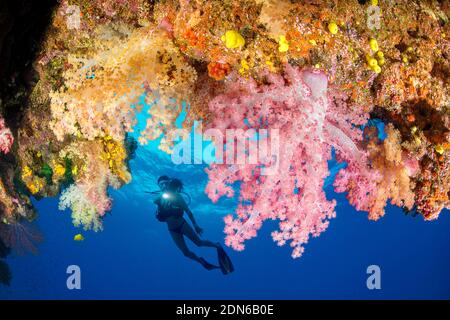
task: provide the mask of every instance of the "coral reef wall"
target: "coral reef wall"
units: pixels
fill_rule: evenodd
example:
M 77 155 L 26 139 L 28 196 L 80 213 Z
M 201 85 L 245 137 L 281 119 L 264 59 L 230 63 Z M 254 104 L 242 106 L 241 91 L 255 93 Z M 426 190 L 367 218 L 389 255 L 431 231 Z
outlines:
M 61 0 L 57 4 L 22 0 L 0 7 L 5 13 L 0 21 L 1 89 L 0 118 L 0 212 L 2 223 L 10 225 L 35 217 L 28 197 L 61 196 L 60 209 L 71 208 L 74 224 L 100 231 L 104 214 L 111 208 L 112 202 L 107 193 L 107 187 L 119 188 L 133 178 L 127 162 L 136 145 L 129 137 L 145 102 L 149 106 L 146 128 L 140 132 L 140 144 L 162 137 L 160 150 L 171 153 L 177 117 L 185 111 L 184 127 L 190 129 L 195 120 L 201 120 L 211 129 L 278 129 L 284 142 L 280 151 L 281 174 L 268 177 L 260 173 L 261 165 L 213 165 L 207 171 L 210 179 L 206 191 L 212 200 L 234 195 L 233 183 L 241 182 L 237 212 L 225 218 L 226 243 L 238 250 L 244 249 L 244 241 L 254 237 L 266 218 L 280 220 L 280 230 L 273 233 L 274 240 L 281 245 L 289 242 L 293 249 L 293 257 L 299 257 L 309 237 L 320 235 L 335 215 L 334 200 L 327 200 L 323 192 L 323 181 L 329 175 L 327 164 L 334 148 L 338 160 L 348 163 L 338 174 L 334 185 L 337 192 L 346 192 L 349 202 L 375 220 L 382 216 L 387 202 L 421 214 L 427 220 L 436 219 L 444 208 L 450 208 L 449 76 L 449 2 L 400 0 L 396 1 L 181 0 L 150 1 L 146 0 Z M 385 132 L 379 132 L 374 120 L 386 123 Z
M 20 161 L 17 142 L 18 131 L 23 127 L 23 119 L 28 109 L 32 107 L 29 101 L 30 94 L 39 79 L 33 65 L 39 51 L 53 12 L 58 1 L 41 1 L 19 0 L 17 1 L 1 1 L 0 6 L 0 215 L 1 219 L 0 238 L 1 258 L 5 257 L 9 251 L 5 246 L 11 247 L 9 226 L 19 224 L 22 219 L 31 220 L 36 215 L 30 203 L 28 195 L 16 184 L 15 177 Z M 5 263 L 1 262 L 0 281 L 7 284 L 11 276 Z

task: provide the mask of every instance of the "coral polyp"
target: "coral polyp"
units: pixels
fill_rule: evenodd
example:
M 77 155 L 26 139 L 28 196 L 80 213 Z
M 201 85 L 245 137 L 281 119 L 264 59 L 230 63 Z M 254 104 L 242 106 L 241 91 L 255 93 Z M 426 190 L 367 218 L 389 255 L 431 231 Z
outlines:
M 446 2 L 401 0 L 391 1 L 319 1 L 251 0 L 178 0 L 157 1 L 139 0 L 61 0 L 50 12 L 48 26 L 28 68 L 29 86 L 18 86 L 14 74 L 0 73 L 6 92 L 2 89 L 0 99 L 0 223 L 13 230 L 12 226 L 34 218 L 36 213 L 29 199 L 60 196 L 60 209 L 71 209 L 74 225 L 97 231 L 102 229 L 102 220 L 114 204 L 107 189 L 117 189 L 133 180 L 128 163 L 134 148 L 130 136 L 136 129 L 139 117 L 145 117 L 145 125 L 136 136 L 141 145 L 158 139 L 161 151 L 172 153 L 176 128 L 193 129 L 195 121 L 202 121 L 206 127 L 224 132 L 228 129 L 279 129 L 282 144 L 278 159 L 278 174 L 262 175 L 267 164 L 213 164 L 206 170 L 209 181 L 205 190 L 212 201 L 239 193 L 239 206 L 225 218 L 226 244 L 241 251 L 245 241 L 255 236 L 266 219 L 279 219 L 279 229 L 271 234 L 279 245 L 290 243 L 293 258 L 301 256 L 308 239 L 323 232 L 335 215 L 335 200 L 325 198 L 324 181 L 330 173 L 326 162 L 334 157 L 347 165 L 337 173 L 334 183 L 335 192 L 345 192 L 349 203 L 373 220 L 382 218 L 387 202 L 422 215 L 425 220 L 437 219 L 443 210 L 450 207 L 450 171 L 449 20 L 450 8 Z M 367 15 L 369 6 L 378 8 L 378 16 Z M 374 125 L 376 121 L 383 123 L 383 129 Z M 239 191 L 232 185 L 239 182 Z

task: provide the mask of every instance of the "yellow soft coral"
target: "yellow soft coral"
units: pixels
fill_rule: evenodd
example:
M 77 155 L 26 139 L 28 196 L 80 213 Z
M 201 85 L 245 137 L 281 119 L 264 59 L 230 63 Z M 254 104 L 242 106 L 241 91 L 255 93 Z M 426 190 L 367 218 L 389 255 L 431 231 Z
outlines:
M 196 71 L 186 60 L 177 47 L 166 33 L 158 29 L 143 27 L 121 36 L 95 37 L 91 39 L 98 50 L 94 50 L 93 55 L 70 54 L 67 58 L 67 65 L 72 66 L 63 71 L 64 90 L 54 90 L 49 93 L 52 118 L 50 125 L 58 140 L 63 140 L 66 135 L 73 135 L 92 140 L 103 135 L 104 128 L 108 128 L 110 135 L 117 140 L 123 140 L 125 132 L 130 131 L 135 124 L 135 111 L 141 108 L 139 101 L 147 91 L 146 103 L 153 105 L 148 112 L 151 116 L 148 120 L 146 129 L 141 130 L 142 138 L 150 140 L 158 138 L 157 134 L 163 126 L 165 131 L 176 127 L 175 122 L 182 109 L 181 100 L 190 100 L 197 75 Z M 173 142 L 162 138 L 160 143 L 170 147 Z M 86 77 L 87 72 L 94 73 L 95 77 Z M 137 103 L 136 110 L 129 107 Z M 153 96 L 150 92 L 158 93 Z

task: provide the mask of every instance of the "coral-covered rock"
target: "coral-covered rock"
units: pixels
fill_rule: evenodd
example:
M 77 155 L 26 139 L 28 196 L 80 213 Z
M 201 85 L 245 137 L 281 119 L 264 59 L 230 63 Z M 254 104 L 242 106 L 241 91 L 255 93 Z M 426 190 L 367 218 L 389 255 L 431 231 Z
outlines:
M 28 197 L 57 196 L 67 186 L 61 198 L 61 208 L 71 207 L 75 224 L 95 229 L 101 229 L 101 217 L 112 205 L 106 191 L 108 186 L 119 187 L 132 179 L 128 167 L 127 132 L 132 131 L 138 114 L 148 105 L 147 124 L 139 140 L 142 144 L 160 138 L 160 149 L 170 153 L 179 115 L 186 115 L 182 127 L 191 128 L 195 120 L 203 120 L 210 129 L 279 129 L 283 148 L 278 160 L 282 173 L 277 176 L 263 175 L 259 164 L 233 166 L 215 165 L 209 169 L 208 195 L 215 201 L 222 195 L 233 196 L 231 183 L 241 181 L 239 192 L 241 199 L 236 218 L 226 217 L 227 243 L 238 249 L 243 249 L 243 241 L 255 236 L 264 219 L 280 219 L 280 230 L 272 235 L 280 245 L 290 240 L 296 258 L 309 238 L 325 230 L 334 213 L 334 202 L 325 198 L 322 181 L 328 175 L 327 162 L 334 147 L 338 160 L 347 162 L 347 167 L 339 172 L 335 184 L 337 191 L 345 191 L 349 200 L 357 209 L 368 211 L 371 219 L 381 218 L 387 201 L 422 214 L 428 220 L 437 218 L 442 210 L 450 207 L 449 60 L 449 7 L 446 2 L 401 0 L 372 2 L 368 1 L 188 0 L 151 1 L 145 0 L 69 0 L 37 2 L 19 0 L 14 3 L 3 2 L 0 6 L 0 45 L 0 195 L 0 217 L 11 224 L 35 216 Z M 387 138 L 382 141 L 367 123 L 369 117 L 385 121 Z M 379 9 L 379 17 L 368 13 L 375 5 Z
M 5 123 L 3 118 L 0 118 L 0 152 L 4 153 L 5 154 L 9 152 L 11 148 L 14 141 L 14 138 L 10 129 L 6 127 Z

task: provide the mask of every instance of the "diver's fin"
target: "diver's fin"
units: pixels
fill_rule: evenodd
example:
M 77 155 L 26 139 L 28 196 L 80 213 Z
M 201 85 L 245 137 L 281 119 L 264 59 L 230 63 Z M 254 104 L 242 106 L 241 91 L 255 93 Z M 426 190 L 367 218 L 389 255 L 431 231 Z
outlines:
M 200 258 L 200 262 L 203 266 L 205 269 L 210 270 L 217 269 L 221 267 L 212 264 L 206 261 L 204 258 Z
M 221 270 L 224 275 L 231 273 L 234 271 L 234 267 L 230 259 L 223 248 L 219 247 L 217 250 L 218 254 L 218 259 L 220 267 Z

